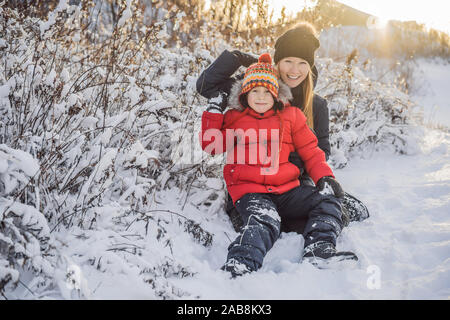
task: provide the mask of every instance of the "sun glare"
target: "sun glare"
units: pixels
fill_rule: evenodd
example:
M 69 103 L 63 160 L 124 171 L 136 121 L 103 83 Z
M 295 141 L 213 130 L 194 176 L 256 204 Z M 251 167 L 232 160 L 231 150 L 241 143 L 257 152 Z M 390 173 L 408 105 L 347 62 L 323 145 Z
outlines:
M 389 20 L 383 18 L 379 18 L 374 16 L 370 16 L 367 20 L 366 24 L 369 29 L 383 29 L 388 25 L 389 21 Z
M 393 20 L 406 21 L 414 21 L 425 24 L 426 26 L 450 33 L 450 20 L 448 17 L 448 11 L 445 7 L 446 1 L 438 0 L 429 0 L 425 1 L 421 0 L 382 0 L 372 1 L 350 0 L 338 0 L 342 3 L 377 17 L 380 19 L 380 23 L 375 23 L 372 27 L 376 25 L 382 26 L 385 21 Z
M 373 16 L 370 20 L 367 26 L 373 29 L 381 29 L 385 28 L 390 20 L 408 21 L 413 20 L 425 24 L 426 27 L 433 28 L 446 32 L 450 34 L 450 20 L 448 17 L 448 11 L 445 7 L 446 1 L 438 0 L 429 0 L 425 1 L 421 0 L 382 0 L 372 1 L 350 0 L 337 0 L 342 3 L 364 12 Z M 282 1 L 276 0 L 269 0 L 270 9 L 274 9 L 274 20 L 279 19 L 283 5 L 286 9 L 286 13 L 293 14 L 301 10 L 306 6 L 311 6 L 315 5 L 316 1 L 308 0 L 286 0 Z
M 434 28 L 446 32 L 450 34 L 450 20 L 448 17 L 448 11 L 443 4 L 446 1 L 440 0 L 429 0 L 425 1 L 421 0 L 382 0 L 372 1 L 350 0 L 337 0 L 339 2 L 364 12 L 372 16 L 367 23 L 368 27 L 374 29 L 383 29 L 388 24 L 389 20 L 396 20 L 403 21 L 414 20 L 419 23 L 423 23 L 428 28 Z M 293 15 L 307 7 L 313 7 L 317 2 L 317 0 L 268 0 L 269 10 L 269 14 L 273 11 L 272 21 L 275 22 L 281 17 L 281 12 L 284 6 L 286 15 Z M 212 6 L 211 0 L 205 0 L 205 7 L 206 10 Z
M 270 0 L 268 1 L 269 5 L 269 13 L 272 9 L 274 13 L 273 19 L 276 20 L 281 17 L 281 12 L 283 8 L 284 7 L 286 11 L 286 14 L 294 14 L 294 15 L 298 12 L 303 10 L 306 7 L 312 7 L 315 5 L 315 1 L 311 0 L 290 0 L 284 1 L 274 0 Z

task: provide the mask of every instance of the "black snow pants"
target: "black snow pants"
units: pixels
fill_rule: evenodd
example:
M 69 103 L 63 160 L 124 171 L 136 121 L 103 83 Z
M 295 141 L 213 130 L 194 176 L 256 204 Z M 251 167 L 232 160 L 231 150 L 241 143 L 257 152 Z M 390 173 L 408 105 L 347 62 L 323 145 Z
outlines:
M 228 251 L 227 261 L 236 260 L 246 265 L 250 270 L 255 271 L 261 267 L 265 256 L 279 237 L 281 230 L 281 220 L 296 220 L 303 219 L 306 223 L 303 233 L 305 241 L 305 247 L 318 241 L 327 241 L 336 245 L 336 240 L 342 229 L 342 210 L 340 201 L 332 195 L 321 195 L 315 187 L 305 185 L 297 187 L 283 194 L 255 193 L 246 194 L 235 203 L 236 208 L 242 218 L 244 224 L 240 234 L 229 246 Z

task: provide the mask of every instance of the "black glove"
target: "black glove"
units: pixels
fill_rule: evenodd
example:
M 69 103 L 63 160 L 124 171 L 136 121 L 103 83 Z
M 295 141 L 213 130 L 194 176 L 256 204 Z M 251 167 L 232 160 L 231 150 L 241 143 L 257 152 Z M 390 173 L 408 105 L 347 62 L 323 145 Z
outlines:
M 220 91 L 217 96 L 209 99 L 208 102 L 207 111 L 210 112 L 214 112 L 214 111 L 223 113 L 222 112 L 226 109 L 228 102 L 228 96 L 225 92 L 221 91 Z
M 254 63 L 258 62 L 258 58 L 252 55 L 244 53 L 238 50 L 235 50 L 231 52 L 237 57 L 239 61 L 242 66 L 247 67 Z
M 325 194 L 332 194 L 338 198 L 343 199 L 345 194 L 340 184 L 334 178 L 329 176 L 325 176 L 318 180 L 317 185 L 316 185 L 320 193 Z

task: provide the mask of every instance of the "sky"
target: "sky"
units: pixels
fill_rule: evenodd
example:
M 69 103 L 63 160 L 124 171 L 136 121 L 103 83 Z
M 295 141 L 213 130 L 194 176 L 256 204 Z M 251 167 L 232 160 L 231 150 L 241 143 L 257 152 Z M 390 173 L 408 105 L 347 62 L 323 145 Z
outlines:
M 401 21 L 414 20 L 420 23 L 423 23 L 430 27 L 450 33 L 450 16 L 449 12 L 450 6 L 450 2 L 446 0 L 379 0 L 340 0 L 338 1 L 357 9 L 385 20 L 399 20 Z M 286 6 L 288 10 L 293 12 L 301 10 L 306 5 L 312 2 L 308 0 L 270 0 L 275 12 L 281 10 L 282 6 Z

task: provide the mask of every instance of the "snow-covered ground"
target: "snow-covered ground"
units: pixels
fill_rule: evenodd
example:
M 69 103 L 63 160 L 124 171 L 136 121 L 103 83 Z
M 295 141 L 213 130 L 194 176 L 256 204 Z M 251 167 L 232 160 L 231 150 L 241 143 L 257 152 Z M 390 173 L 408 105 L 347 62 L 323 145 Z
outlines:
M 442 61 L 435 61 L 424 59 L 418 59 L 416 76 L 421 84 L 421 88 L 417 92 L 413 92 L 411 96 L 422 108 L 424 113 L 424 121 L 426 124 L 444 126 L 450 129 L 450 95 L 449 84 L 450 64 Z
M 420 153 L 405 156 L 382 153 L 368 154 L 359 159 L 353 159 L 345 169 L 335 171 L 337 177 L 347 191 L 357 196 L 367 204 L 372 217 L 362 222 L 354 222 L 344 229 L 338 241 L 338 249 L 355 251 L 360 259 L 357 265 L 344 265 L 336 269 L 320 270 L 308 263 L 300 263 L 303 246 L 303 236 L 293 233 L 283 233 L 266 257 L 262 269 L 255 273 L 231 280 L 228 275 L 219 270 L 225 259 L 228 245 L 236 235 L 223 211 L 208 216 L 187 202 L 184 212 L 187 217 L 195 217 L 205 229 L 214 234 L 213 246 L 207 247 L 195 243 L 183 232 L 171 238 L 173 261 L 182 261 L 194 275 L 182 278 L 167 276 L 166 290 L 169 286 L 181 297 L 187 299 L 444 299 L 450 298 L 450 134 L 438 130 L 424 129 Z M 142 280 L 142 274 L 136 266 L 152 265 L 154 261 L 160 259 L 160 250 L 155 242 L 138 242 L 131 226 L 127 235 L 121 234 L 122 244 L 142 246 L 142 256 L 129 255 L 131 263 L 125 264 L 112 255 L 103 255 L 104 260 L 89 264 L 87 258 L 103 250 L 99 244 L 109 237 L 112 243 L 117 235 L 112 229 L 95 233 L 91 239 L 78 238 L 76 228 L 65 234 L 58 234 L 59 242 L 71 244 L 62 248 L 62 255 L 70 258 L 82 280 L 79 285 L 84 296 L 93 299 L 155 299 L 155 289 Z M 61 276 L 59 292 L 48 293 L 48 298 L 61 294 L 66 298 L 78 298 Z M 180 212 L 180 204 L 172 202 L 165 203 L 166 212 Z M 18 297 L 31 298 L 30 293 L 20 285 L 14 294 Z M 175 197 L 173 189 L 158 199 L 163 202 Z
M 176 286 L 203 299 L 448 299 L 450 295 L 450 135 L 437 131 L 425 130 L 421 153 L 409 156 L 402 156 L 378 153 L 364 159 L 353 160 L 344 170 L 336 170 L 337 177 L 348 191 L 360 197 L 368 206 L 372 217 L 363 222 L 354 222 L 344 229 L 337 248 L 356 252 L 360 259 L 358 266 L 347 266 L 339 269 L 319 270 L 307 263 L 299 263 L 303 246 L 303 237 L 293 233 L 283 234 L 267 256 L 261 271 L 230 281 L 225 274 L 216 270 L 225 259 L 226 251 L 225 244 L 218 240 L 210 250 L 191 257 L 200 273 L 194 277 L 174 280 Z

